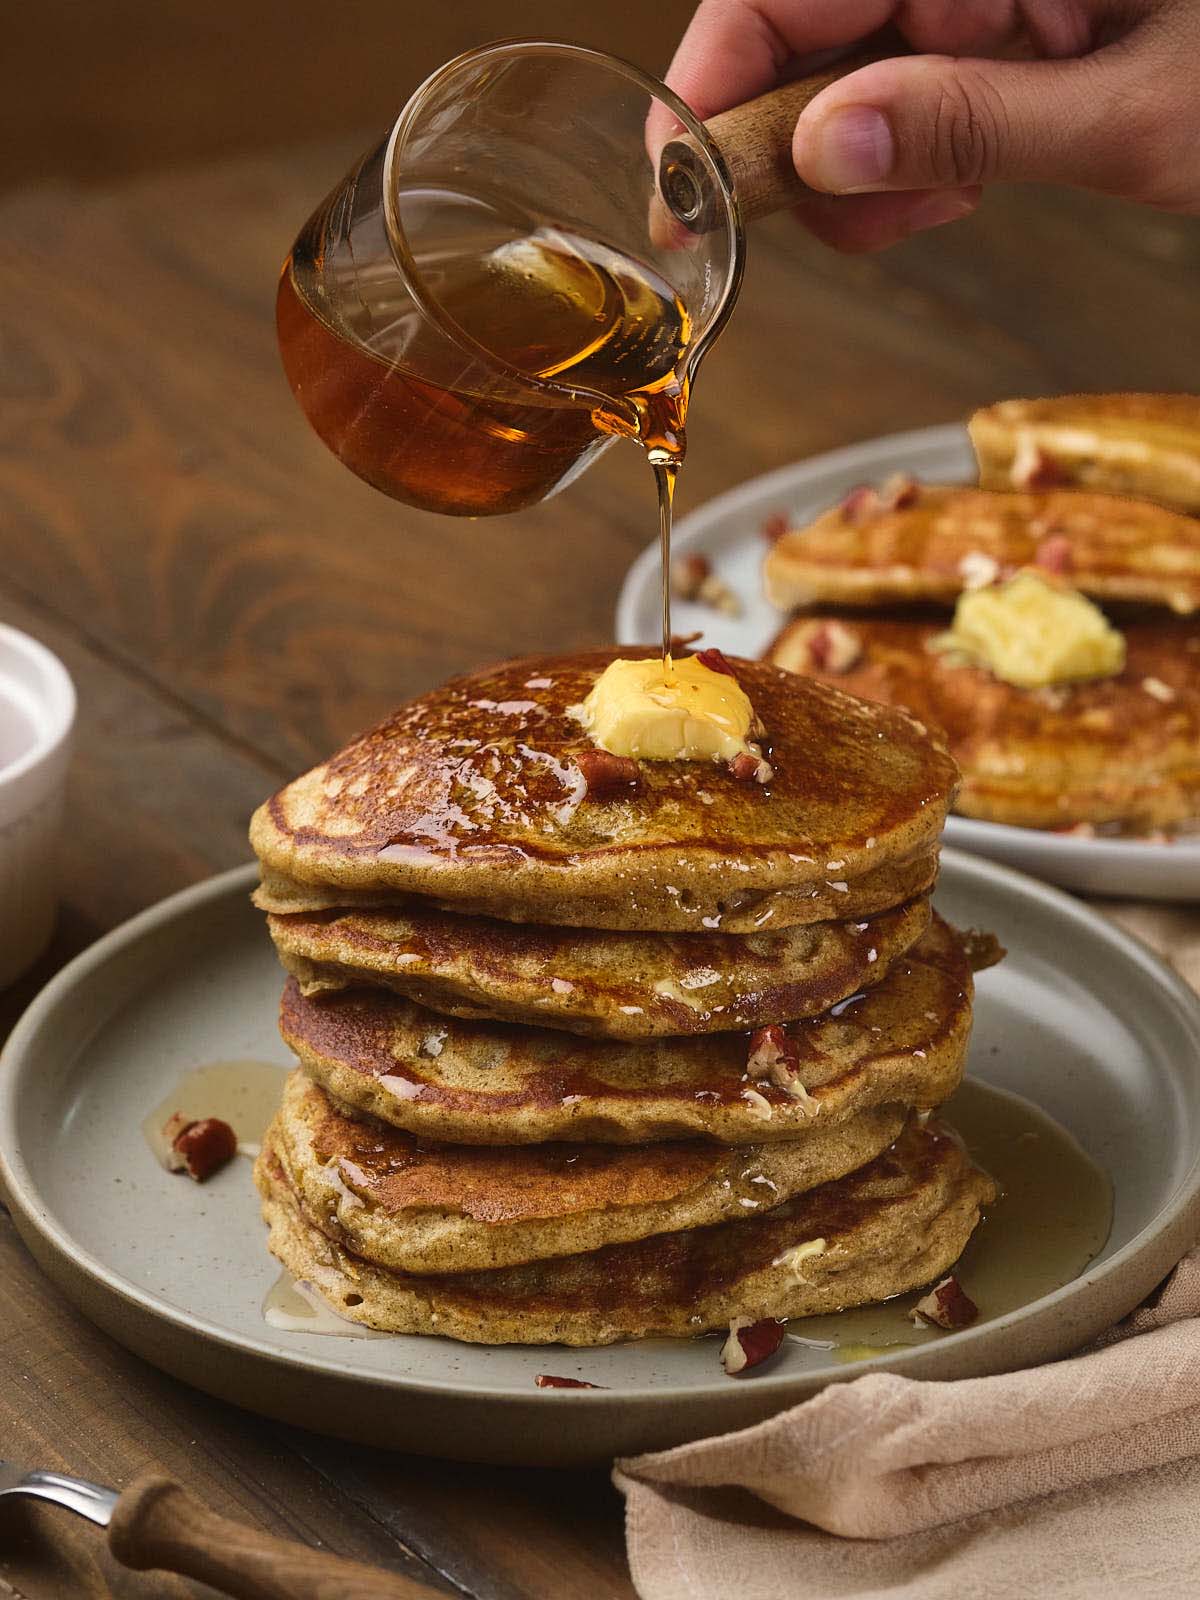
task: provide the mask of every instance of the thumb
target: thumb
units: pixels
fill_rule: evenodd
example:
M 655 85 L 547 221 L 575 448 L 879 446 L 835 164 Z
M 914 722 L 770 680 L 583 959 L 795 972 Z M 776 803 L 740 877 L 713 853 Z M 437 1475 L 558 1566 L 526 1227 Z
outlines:
M 1095 55 L 1071 60 L 1007 61 L 930 56 L 888 59 L 863 68 L 823 90 L 803 112 L 794 134 L 793 157 L 798 174 L 815 190 L 836 194 L 968 186 L 995 181 L 1049 181 L 1134 196 L 1146 187 L 1159 136 L 1149 117 L 1141 128 L 1130 125 L 1139 117 L 1138 102 L 1153 104 L 1154 95 L 1124 92 L 1119 67 Z

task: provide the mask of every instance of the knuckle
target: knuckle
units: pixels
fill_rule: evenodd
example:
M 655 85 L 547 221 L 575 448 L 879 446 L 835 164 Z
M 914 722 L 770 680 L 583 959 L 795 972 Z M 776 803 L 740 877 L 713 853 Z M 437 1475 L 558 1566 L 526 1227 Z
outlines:
M 932 122 L 930 155 L 933 178 L 940 184 L 962 186 L 986 183 L 998 175 L 1003 151 L 1007 148 L 1011 131 L 1003 99 L 986 77 L 959 63 L 955 74 L 938 86 Z

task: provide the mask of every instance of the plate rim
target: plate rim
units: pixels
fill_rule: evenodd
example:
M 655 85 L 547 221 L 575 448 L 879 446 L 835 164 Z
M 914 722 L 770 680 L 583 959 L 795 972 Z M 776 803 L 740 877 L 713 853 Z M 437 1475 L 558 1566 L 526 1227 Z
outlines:
M 815 475 L 856 468 L 864 453 L 905 453 L 920 450 L 949 450 L 970 442 L 964 423 L 946 423 L 878 435 L 796 460 L 745 479 L 691 509 L 674 527 L 672 543 L 676 550 L 686 549 L 702 538 L 712 523 L 735 514 L 748 494 L 795 494 L 794 479 L 799 471 L 810 471 Z M 1059 854 L 1075 870 L 1091 867 L 1102 871 L 1105 863 L 1136 863 L 1135 850 L 1166 848 L 1152 840 L 1088 837 L 999 823 L 953 814 L 947 821 L 985 831 L 966 849 L 1026 849 Z M 615 639 L 618 644 L 639 642 L 639 629 L 635 626 L 637 601 L 647 570 L 658 566 L 659 548 L 657 539 L 644 547 L 625 570 L 615 610 Z M 1169 857 L 1158 858 L 1165 870 L 1168 860 L 1200 870 L 1200 837 L 1184 836 L 1171 842 Z M 1159 903 L 1158 897 L 1146 890 L 1146 898 Z M 787 618 L 780 612 L 780 629 Z
M 247 863 L 186 887 L 112 929 L 68 963 L 29 1004 L 0 1054 L 0 1189 L 13 1213 L 62 1264 L 168 1329 L 214 1342 L 230 1354 L 261 1360 L 296 1373 L 318 1372 L 324 1377 L 405 1393 L 522 1407 L 549 1390 L 485 1389 L 475 1383 L 359 1370 L 341 1354 L 289 1353 L 266 1341 L 237 1333 L 172 1305 L 130 1281 L 78 1244 L 40 1196 L 39 1187 L 16 1144 L 16 1101 L 23 1059 L 79 983 L 145 936 L 200 909 L 249 890 L 258 877 L 255 863 Z M 987 859 L 947 847 L 942 860 L 954 875 L 986 884 L 1019 903 L 1030 900 L 1110 946 L 1156 987 L 1196 1046 L 1191 1068 L 1200 1072 L 1200 996 L 1144 942 L 1062 890 Z M 960 1349 L 982 1337 L 993 1339 L 1037 1313 L 1044 1314 L 1079 1295 L 1084 1287 L 1113 1277 L 1200 1202 L 1200 1147 L 1174 1193 L 1112 1257 L 1055 1290 L 1005 1314 L 951 1336 Z M 575 1400 L 600 1410 L 624 1404 L 676 1406 L 698 1401 L 731 1401 L 728 1380 L 715 1377 L 710 1381 L 673 1389 L 645 1383 L 594 1391 L 571 1391 Z M 889 1371 L 921 1377 L 922 1355 L 949 1342 L 838 1364 L 837 1379 L 842 1382 L 872 1371 L 885 1360 Z M 781 1408 L 810 1385 L 820 1368 L 802 1373 L 759 1374 L 754 1394 L 777 1398 Z

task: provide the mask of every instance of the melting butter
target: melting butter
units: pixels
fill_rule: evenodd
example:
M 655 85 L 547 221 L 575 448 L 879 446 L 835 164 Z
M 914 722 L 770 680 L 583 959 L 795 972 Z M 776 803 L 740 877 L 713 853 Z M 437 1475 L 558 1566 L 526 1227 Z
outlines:
M 1125 640 L 1095 605 L 1073 588 L 1026 569 L 1005 582 L 965 592 L 958 601 L 952 629 L 931 641 L 931 649 L 962 657 L 968 663 L 989 669 L 996 678 L 1021 688 L 1034 688 L 1117 675 L 1125 665 Z
M 660 658 L 614 661 L 604 670 L 578 712 L 594 743 L 612 754 L 646 760 L 730 760 L 741 754 L 756 754 L 748 740 L 755 718 L 751 702 L 734 676 L 713 670 L 693 655 L 667 664 Z

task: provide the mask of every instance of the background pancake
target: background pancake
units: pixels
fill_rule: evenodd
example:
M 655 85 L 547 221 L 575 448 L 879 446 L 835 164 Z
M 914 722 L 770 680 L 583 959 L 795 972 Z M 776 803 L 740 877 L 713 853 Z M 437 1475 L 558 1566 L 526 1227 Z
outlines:
M 932 1122 L 926 1127 L 910 1125 L 888 1151 L 861 1169 L 752 1219 L 652 1237 L 583 1254 L 494 1271 L 423 1277 L 394 1273 L 366 1263 L 326 1236 L 291 1188 L 269 1143 L 255 1167 L 273 1252 L 295 1276 L 311 1284 L 348 1319 L 402 1333 L 440 1334 L 471 1342 L 594 1345 L 644 1336 L 687 1336 L 725 1327 L 733 1316 L 797 1318 L 882 1299 L 934 1280 L 956 1261 L 995 1188 L 950 1134 Z
M 643 1145 L 433 1146 L 377 1121 L 353 1118 L 299 1070 L 289 1080 L 280 1110 L 266 1137 L 306 1215 L 321 1219 L 321 1230 L 366 1261 L 415 1274 L 492 1268 L 585 1251 L 658 1233 L 704 1226 L 764 1210 L 865 1164 L 895 1141 L 908 1115 L 900 1106 L 876 1107 L 848 1120 L 815 1127 L 802 1141 L 735 1148 L 695 1140 Z
M 1051 536 L 1068 541 L 1071 582 L 1083 593 L 1102 600 L 1152 602 L 1186 614 L 1200 608 L 1200 520 L 1148 503 L 1080 490 L 1008 492 L 920 484 L 901 506 L 846 515 L 840 506 L 828 510 L 807 527 L 789 530 L 770 548 L 763 568 L 767 598 L 782 610 L 821 604 L 865 605 L 922 601 L 954 602 L 965 586 L 971 562 L 988 557 L 1004 576 L 1036 561 L 1039 545 Z
M 809 924 L 745 935 L 707 934 L 652 935 L 519 925 L 435 911 L 365 911 L 269 917 L 270 930 L 283 963 L 307 994 L 365 983 L 383 985 L 441 1012 L 457 1016 L 517 1021 L 611 1038 L 675 1035 L 753 1028 L 818 1014 L 850 994 L 878 982 L 929 925 L 928 901 L 922 899 L 864 921 Z
M 250 839 L 265 868 L 259 904 L 270 910 L 351 903 L 355 893 L 420 894 L 450 908 L 517 921 L 608 928 L 733 932 L 873 914 L 923 894 L 935 878 L 937 841 L 957 776 L 953 762 L 914 718 L 899 710 L 865 705 L 824 684 L 797 679 L 768 664 L 736 660 L 733 667 L 763 724 L 774 777 L 769 785 L 739 781 L 718 763 L 641 761 L 637 789 L 607 800 L 589 795 L 574 757 L 591 746 L 573 712 L 617 650 L 562 657 L 533 657 L 486 669 L 432 690 L 281 791 L 255 813 Z
M 903 704 L 944 729 L 964 775 L 955 810 L 985 820 L 1037 828 L 1117 824 L 1135 832 L 1200 824 L 1200 620 L 1162 617 L 1122 625 L 1128 656 L 1120 676 L 1039 690 L 1018 689 L 973 666 L 957 666 L 926 648 L 928 640 L 943 629 L 934 623 L 904 619 L 842 618 L 864 647 L 860 660 L 837 680 L 864 697 Z M 806 666 L 800 625 L 793 622 L 775 641 L 769 654 L 780 666 Z
M 281 1008 L 281 1034 L 308 1072 L 342 1101 L 428 1139 L 496 1145 L 562 1140 L 631 1143 L 700 1136 L 738 1144 L 802 1137 L 813 1125 L 812 1111 L 768 1083 L 750 1084 L 746 1034 L 716 1034 L 687 1039 L 611 1042 L 534 1028 L 444 1018 L 388 992 L 360 990 L 306 999 L 292 980 L 285 988 Z M 960 935 L 935 915 L 928 933 L 896 963 L 882 983 L 820 1017 L 787 1028 L 798 1054 L 801 1081 L 820 1106 L 818 1120 L 829 1123 L 881 1104 L 937 1105 L 952 1093 L 961 1076 L 971 1026 L 972 975 Z
M 1200 397 L 1184 394 L 1073 394 L 1029 400 L 1008 400 L 975 412 L 968 426 L 980 466 L 980 483 L 986 488 L 1022 487 L 1031 472 L 1054 480 L 1147 500 L 1193 514 L 1200 512 Z

